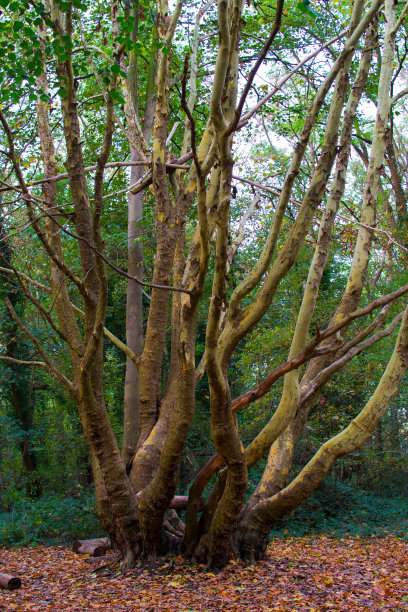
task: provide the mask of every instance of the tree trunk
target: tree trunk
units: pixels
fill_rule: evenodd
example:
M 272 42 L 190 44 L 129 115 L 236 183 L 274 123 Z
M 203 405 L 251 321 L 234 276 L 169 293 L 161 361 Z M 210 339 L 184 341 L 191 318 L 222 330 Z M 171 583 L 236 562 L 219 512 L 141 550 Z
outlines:
M 139 410 L 139 395 L 140 385 L 138 369 L 133 361 L 127 356 L 124 395 L 124 432 L 121 451 L 124 462 L 128 464 L 134 457 L 140 433 Z M 128 273 L 142 280 L 143 274 L 143 254 L 141 244 L 137 241 L 142 232 L 141 222 L 143 214 L 143 193 L 134 194 L 130 192 L 128 198 Z M 126 300 L 126 338 L 127 346 L 132 349 L 136 356 L 140 356 L 143 349 L 143 325 L 142 286 L 128 278 Z M 131 167 L 130 183 L 134 184 L 143 174 L 143 169 L 139 167 Z M 140 160 L 139 156 L 132 148 L 131 153 L 132 162 Z

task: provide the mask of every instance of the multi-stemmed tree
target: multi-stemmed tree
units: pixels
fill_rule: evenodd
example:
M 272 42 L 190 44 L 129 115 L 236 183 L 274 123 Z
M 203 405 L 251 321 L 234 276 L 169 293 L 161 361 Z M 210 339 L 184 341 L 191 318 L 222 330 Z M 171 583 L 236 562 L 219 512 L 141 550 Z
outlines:
M 336 459 L 367 441 L 396 391 L 408 363 L 408 314 L 395 303 L 408 291 L 407 284 L 360 306 L 372 252 L 381 248 L 389 259 L 399 243 L 388 224 L 387 209 L 401 221 L 407 204 L 398 171 L 390 122 L 395 49 L 405 34 L 405 9 L 396 16 L 394 2 L 374 0 L 368 8 L 356 0 L 351 12 L 340 3 L 335 24 L 321 15 L 316 22 L 332 40 L 313 39 L 299 21 L 313 18 L 307 5 L 257 4 L 220 0 L 199 6 L 179 0 L 171 11 L 164 0 L 155 7 L 135 1 L 103 3 L 61 0 L 3 2 L 1 45 L 6 62 L 1 69 L 4 82 L 2 109 L 3 205 L 10 231 L 29 231 L 34 246 L 43 250 L 47 262 L 27 270 L 19 257 L 2 272 L 14 274 L 26 298 L 38 310 L 50 333 L 65 347 L 66 359 L 51 352 L 6 298 L 9 315 L 29 338 L 39 354 L 34 366 L 43 367 L 65 387 L 76 402 L 93 467 L 99 518 L 123 554 L 123 569 L 130 568 L 141 554 L 155 556 L 176 533 L 187 554 L 218 568 L 228 562 L 231 552 L 249 562 L 263 555 L 271 524 L 301 503 L 319 483 Z M 232 287 L 229 274 L 234 253 L 245 246 L 244 221 L 251 230 L 251 215 L 259 200 L 243 211 L 236 233 L 231 226 L 231 200 L 234 195 L 234 147 L 290 79 L 320 53 L 324 73 L 307 80 L 312 96 L 279 186 L 273 218 L 258 260 Z M 399 328 L 394 350 L 371 398 L 345 430 L 324 444 L 291 484 L 286 485 L 295 447 L 310 411 L 328 380 L 354 357 Z M 231 397 L 228 369 L 237 347 L 270 311 L 281 281 L 289 276 L 303 246 L 319 229 L 287 359 L 254 388 L 239 397 Z M 333 232 L 346 223 L 340 214 L 357 122 L 356 112 L 366 94 L 375 100 L 377 111 L 371 142 L 365 142 L 365 181 L 353 192 L 358 201 L 353 257 L 342 257 L 350 270 L 343 294 L 325 329 L 311 327 L 322 279 L 329 258 Z M 211 433 L 216 452 L 196 477 L 189 490 L 185 525 L 174 511 L 186 501 L 176 495 L 180 460 L 193 421 L 196 386 L 205 372 L 208 379 Z M 123 445 L 120 453 L 104 401 L 104 335 L 126 355 Z M 263 396 L 284 376 L 283 392 L 271 419 L 246 448 L 241 443 L 235 412 Z M 289 30 L 307 45 L 297 53 L 298 63 L 269 93 L 259 87 L 258 73 L 271 56 L 279 70 L 289 55 L 282 45 Z M 126 341 L 115 337 L 105 326 L 111 275 L 127 279 Z M 127 271 L 108 255 L 112 209 L 122 210 L 128 198 Z M 143 239 L 148 219 L 154 218 L 155 244 L 151 279 L 143 278 Z M 266 467 L 255 491 L 245 502 L 249 469 L 269 452 Z M 197 325 L 206 313 L 205 352 L 199 364 L 195 362 Z M 130 186 L 112 192 L 119 170 L 130 166 Z M 307 184 L 293 216 L 293 191 L 306 176 Z M 313 163 L 306 163 L 310 142 L 321 132 Z M 202 492 L 218 471 L 218 477 L 202 508 Z M 389 243 L 379 247 L 373 238 L 381 230 Z M 396 198 L 388 195 L 387 161 Z M 335 35 L 346 14 L 348 27 Z M 164 359 L 170 333 L 169 358 Z M 265 94 L 255 101 L 252 91 Z

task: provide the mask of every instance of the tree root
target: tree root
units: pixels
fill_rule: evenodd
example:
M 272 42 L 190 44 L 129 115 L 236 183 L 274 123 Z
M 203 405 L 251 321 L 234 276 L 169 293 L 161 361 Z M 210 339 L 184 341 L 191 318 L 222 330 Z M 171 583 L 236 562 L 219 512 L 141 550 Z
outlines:
M 136 559 L 136 555 L 135 554 L 131 548 L 130 549 L 129 547 L 124 555 L 120 565 L 120 569 L 122 573 L 122 574 L 126 574 L 127 572 L 128 571 L 134 568 Z

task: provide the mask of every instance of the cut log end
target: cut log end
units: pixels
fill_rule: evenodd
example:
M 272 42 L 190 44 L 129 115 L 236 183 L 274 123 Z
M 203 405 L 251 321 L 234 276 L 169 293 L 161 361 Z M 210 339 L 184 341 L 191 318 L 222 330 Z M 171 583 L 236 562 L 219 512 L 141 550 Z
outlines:
M 6 589 L 11 590 L 15 590 L 20 588 L 21 586 L 21 579 L 17 577 L 2 573 L 0 573 L 0 587 Z

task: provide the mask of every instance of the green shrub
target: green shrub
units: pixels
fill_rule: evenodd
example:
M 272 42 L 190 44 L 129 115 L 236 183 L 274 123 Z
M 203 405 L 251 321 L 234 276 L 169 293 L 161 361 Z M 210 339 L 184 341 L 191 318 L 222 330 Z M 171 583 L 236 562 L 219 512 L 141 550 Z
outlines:
M 0 546 L 20 546 L 35 545 L 40 543 L 51 544 L 70 544 L 74 539 L 100 536 L 102 532 L 96 516 L 94 495 L 82 493 L 76 497 L 64 498 L 53 495 L 48 495 L 36 500 L 25 498 L 19 499 L 15 504 L 11 512 L 0 514 Z
M 276 536 L 288 535 L 297 536 L 320 533 L 341 537 L 348 534 L 362 537 L 377 536 L 392 534 L 403 537 L 408 533 L 408 497 L 388 498 L 375 496 L 340 483 L 326 479 L 305 503 L 284 519 L 272 529 L 272 534 Z

